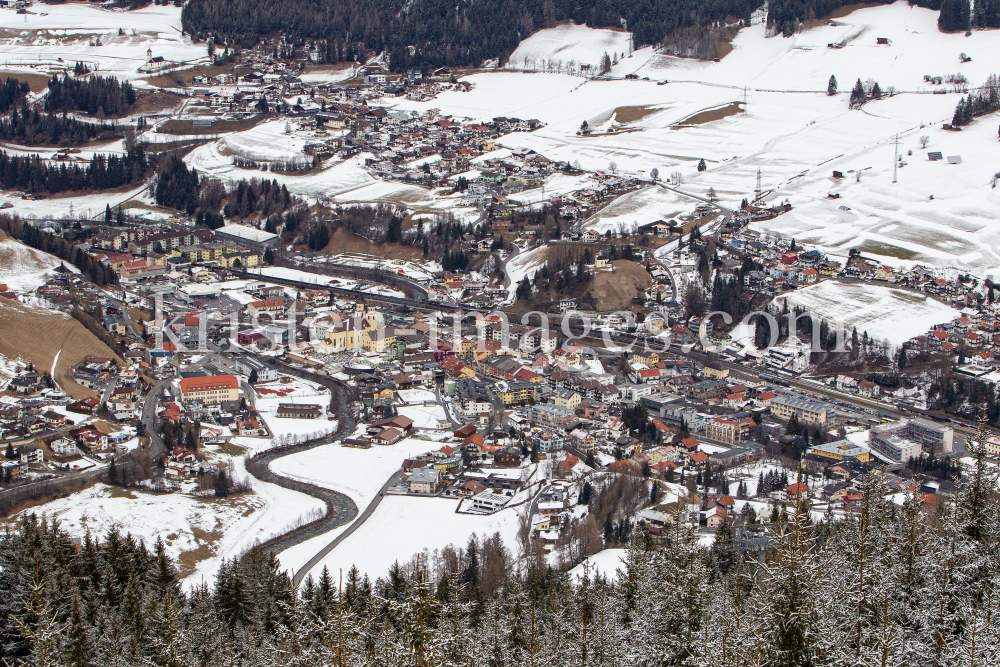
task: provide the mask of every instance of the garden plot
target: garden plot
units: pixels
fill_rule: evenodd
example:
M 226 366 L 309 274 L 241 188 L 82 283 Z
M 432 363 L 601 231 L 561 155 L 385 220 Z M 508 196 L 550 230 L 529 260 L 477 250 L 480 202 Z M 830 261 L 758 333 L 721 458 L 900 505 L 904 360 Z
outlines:
M 780 298 L 786 299 L 789 307 L 801 307 L 821 318 L 845 327 L 849 332 L 856 328 L 859 334 L 866 331 L 870 337 L 887 341 L 893 345 L 899 345 L 913 337 L 925 333 L 935 325 L 950 321 L 959 316 L 959 311 L 923 295 L 892 288 L 860 283 L 842 283 L 828 280 L 790 293 Z

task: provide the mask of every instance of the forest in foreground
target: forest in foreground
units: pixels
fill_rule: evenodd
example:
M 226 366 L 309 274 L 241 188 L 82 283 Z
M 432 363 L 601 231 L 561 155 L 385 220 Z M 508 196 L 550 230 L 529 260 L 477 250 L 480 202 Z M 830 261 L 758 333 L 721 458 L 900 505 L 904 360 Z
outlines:
M 373 665 L 388 666 L 640 665 L 773 666 L 777 667 L 997 665 L 1000 660 L 1000 536 L 996 467 L 985 460 L 985 425 L 981 422 L 975 464 L 967 470 L 954 499 L 930 504 L 917 493 L 892 503 L 881 472 L 865 476 L 861 510 L 843 519 L 813 517 L 806 501 L 792 506 L 767 527 L 771 545 L 763 562 L 741 550 L 732 530 L 722 528 L 711 548 L 702 548 L 692 528 L 677 525 L 658 537 L 635 536 L 617 577 L 572 576 L 545 567 L 539 559 L 518 559 L 496 536 L 396 565 L 374 582 L 357 572 L 323 573 L 296 590 L 274 555 L 257 548 L 224 564 L 214 583 L 184 591 L 161 541 L 151 549 L 114 529 L 99 540 L 87 535 L 79 549 L 59 526 L 28 514 L 0 540 L 0 651 L 6 663 L 45 666 Z

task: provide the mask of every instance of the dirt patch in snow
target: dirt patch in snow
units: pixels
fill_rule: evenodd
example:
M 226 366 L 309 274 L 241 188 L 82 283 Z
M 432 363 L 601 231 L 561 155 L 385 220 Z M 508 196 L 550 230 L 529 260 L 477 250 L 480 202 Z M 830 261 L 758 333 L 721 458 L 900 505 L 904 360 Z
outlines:
M 223 533 L 218 524 L 216 530 L 206 531 L 194 526 L 191 527 L 192 534 L 199 545 L 194 549 L 182 552 L 178 557 L 180 577 L 188 577 L 196 571 L 198 563 L 214 556 L 216 552 L 214 545 L 223 537 Z
M 402 259 L 411 260 L 423 258 L 422 248 L 418 246 L 405 246 L 398 244 L 385 244 L 377 245 L 344 229 L 340 228 L 335 231 L 330 242 L 324 250 L 328 253 L 334 255 L 348 252 L 366 254 L 387 259 Z
M 630 123 L 635 122 L 651 114 L 661 110 L 661 107 L 649 105 L 644 105 L 640 106 L 627 106 L 617 107 L 612 114 L 616 122 L 621 123 Z
M 151 113 L 160 112 L 173 109 L 179 106 L 184 98 L 174 93 L 163 91 L 137 91 L 136 102 L 130 110 L 130 114 Z
M 50 77 L 46 75 L 42 74 L 19 71 L 0 71 L 0 79 L 6 80 L 6 78 L 11 77 L 28 83 L 31 92 L 36 93 L 42 92 L 46 90 Z
M 612 263 L 614 267 L 614 272 L 602 272 L 595 274 L 592 282 L 588 290 L 594 299 L 596 311 L 629 310 L 632 306 L 632 299 L 640 294 L 652 283 L 648 272 L 641 266 L 635 262 L 628 260 L 617 260 Z
M 675 124 L 671 125 L 671 129 L 677 130 L 686 127 L 704 124 L 722 119 L 726 117 L 734 115 L 742 111 L 742 102 L 732 102 L 724 106 L 700 111 L 682 120 Z

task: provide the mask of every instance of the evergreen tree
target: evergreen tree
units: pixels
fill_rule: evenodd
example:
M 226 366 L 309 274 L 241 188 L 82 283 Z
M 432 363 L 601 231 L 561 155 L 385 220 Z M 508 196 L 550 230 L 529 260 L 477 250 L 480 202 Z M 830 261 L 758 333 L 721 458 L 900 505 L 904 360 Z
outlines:
M 865 104 L 868 100 L 868 97 L 860 78 L 858 78 L 850 96 L 849 106 L 853 109 L 858 108 Z
M 801 429 L 797 413 L 793 412 L 787 422 L 784 434 L 796 436 L 801 433 Z
M 837 81 L 835 76 L 831 75 L 828 82 L 827 94 L 831 96 L 837 94 Z

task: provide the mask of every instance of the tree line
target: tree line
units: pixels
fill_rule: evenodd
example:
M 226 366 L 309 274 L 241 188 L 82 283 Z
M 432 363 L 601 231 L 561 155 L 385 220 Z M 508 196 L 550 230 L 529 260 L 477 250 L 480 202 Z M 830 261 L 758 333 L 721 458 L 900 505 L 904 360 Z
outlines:
M 126 116 L 137 97 L 130 82 L 121 82 L 117 77 L 93 75 L 82 79 L 65 75 L 61 77 L 56 75 L 48 82 L 48 92 L 44 101 L 44 109 L 51 112 L 80 111 L 99 116 Z
M 0 86 L 0 113 L 6 113 L 14 104 L 23 99 L 30 90 L 28 83 L 8 76 Z
M 290 194 L 285 185 L 278 184 L 276 180 L 258 179 L 244 179 L 228 187 L 218 180 L 201 177 L 193 167 L 189 168 L 180 157 L 173 154 L 159 170 L 154 193 L 157 204 L 184 211 L 189 215 L 198 214 L 203 224 L 221 226 L 222 216 L 245 218 L 254 215 L 269 216 L 268 225 L 272 223 L 271 218 L 291 208 L 296 201 Z
M 450 546 L 394 565 L 374 580 L 354 567 L 341 574 L 323 570 L 296 589 L 275 556 L 258 547 L 223 563 L 214 582 L 182 590 L 179 571 L 159 539 L 151 548 L 113 527 L 101 540 L 86 532 L 78 549 L 63 529 L 29 513 L 0 538 L 0 650 L 7 661 L 39 665 L 314 665 L 402 667 L 438 665 L 503 667 L 521 665 L 604 667 L 623 665 L 763 665 L 786 667 L 897 665 L 924 667 L 993 664 L 1000 646 L 1000 554 L 996 477 L 985 461 L 985 431 L 954 498 L 928 504 L 915 492 L 894 503 L 884 476 L 877 471 L 863 477 L 859 508 L 842 516 L 816 512 L 805 498 L 774 512 L 767 523 L 723 523 L 710 547 L 702 547 L 692 525 L 677 520 L 657 536 L 617 527 L 613 514 L 605 514 L 606 531 L 589 513 L 574 546 L 584 556 L 631 531 L 617 574 L 554 569 L 526 548 L 516 555 L 497 535 L 471 539 L 465 548 Z M 656 482 L 631 477 L 627 487 L 596 501 L 641 507 Z M 747 537 L 756 536 L 766 545 L 759 550 Z
M 992 73 L 987 79 L 985 84 L 960 100 L 956 107 L 951 124 L 956 127 L 960 127 L 969 123 L 975 118 L 995 111 L 1000 109 L 1000 78 Z
M 0 227 L 9 237 L 21 240 L 26 245 L 53 255 L 76 266 L 86 279 L 100 286 L 117 283 L 117 277 L 113 269 L 101 263 L 94 257 L 60 236 L 22 221 L 19 217 L 0 213 Z
M 968 0 L 910 0 L 910 4 L 933 10 L 939 10 L 938 26 L 941 31 L 965 31 L 975 28 L 993 28 L 1000 27 L 1000 0 L 977 0 L 973 3 Z M 852 0 L 770 0 L 768 4 L 768 27 L 789 36 L 798 30 L 801 22 L 825 17 L 838 8 L 854 4 Z M 892 4 L 894 0 L 874 0 L 873 4 Z
M 505 60 L 521 41 L 535 31 L 567 20 L 595 27 L 627 28 L 634 33 L 635 47 L 668 42 L 686 50 L 724 21 L 747 20 L 757 4 L 749 0 L 631 0 L 622 4 L 601 0 L 483 0 L 473 3 L 455 3 L 444 0 L 424 0 L 418 4 L 404 0 L 285 0 L 277 6 L 260 0 L 194 0 L 183 7 L 182 28 L 199 40 L 213 36 L 216 41 L 248 47 L 278 33 L 294 44 L 312 40 L 321 40 L 320 51 L 329 62 L 369 53 L 387 52 L 394 72 L 414 68 L 478 65 L 490 57 Z
M 67 146 L 81 145 L 107 132 L 117 130 L 118 125 L 102 122 L 94 123 L 81 121 L 65 114 L 47 113 L 39 112 L 37 108 L 30 109 L 22 105 L 19 111 L 16 107 L 8 117 L 0 118 L 0 139 L 30 146 L 46 146 L 50 145 Z
M 0 151 L 0 185 L 7 189 L 18 189 L 30 192 L 56 193 L 70 191 L 87 191 L 109 189 L 140 182 L 144 179 L 149 164 L 141 146 L 136 146 L 123 155 L 109 154 L 95 154 L 87 165 L 71 164 L 51 164 L 36 154 L 28 155 L 9 155 L 4 151 Z

